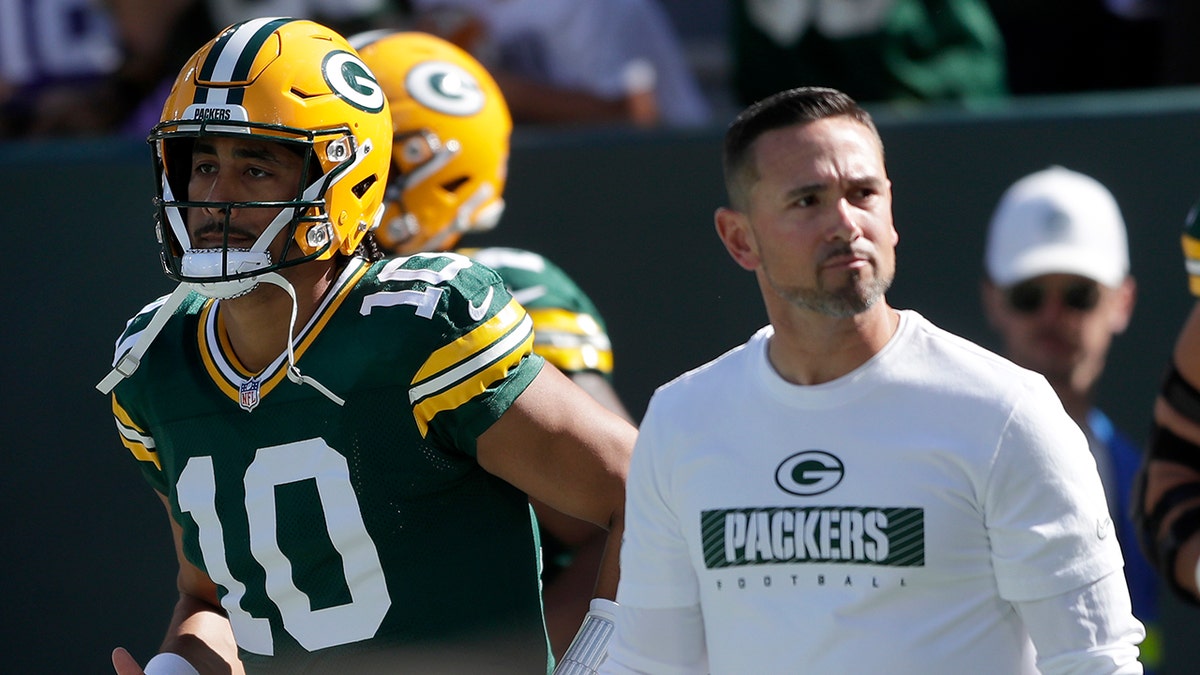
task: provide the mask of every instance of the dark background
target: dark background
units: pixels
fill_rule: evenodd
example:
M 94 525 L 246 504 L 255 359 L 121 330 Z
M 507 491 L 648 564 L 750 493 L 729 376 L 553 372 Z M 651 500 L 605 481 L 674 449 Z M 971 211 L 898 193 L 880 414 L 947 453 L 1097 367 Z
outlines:
M 6 673 L 104 673 L 112 646 L 125 645 L 143 661 L 155 651 L 175 600 L 173 554 L 165 513 L 117 439 L 107 399 L 92 387 L 107 372 L 114 342 L 128 316 L 172 287 L 159 270 L 152 228 L 150 151 L 137 140 L 0 143 L 0 181 L 14 210 L 3 227 L 16 243 L 2 269 L 4 428 L 0 497 L 6 547 L 0 569 L 5 582 L 4 623 Z M 1178 241 L 1183 216 L 1200 193 L 1200 93 L 1178 91 L 1112 97 L 1032 100 L 988 112 L 925 111 L 919 116 L 878 115 L 894 187 L 895 222 L 900 233 L 897 281 L 889 297 L 893 306 L 917 309 L 936 323 L 992 348 L 996 346 L 981 317 L 978 292 L 985 227 L 995 201 L 1013 179 L 1055 163 L 1092 175 L 1112 189 L 1128 221 L 1133 270 L 1139 281 L 1139 304 L 1130 330 L 1116 341 L 1100 393 L 1101 406 L 1137 441 L 1145 440 L 1156 385 L 1191 299 L 1186 293 Z M 766 320 L 753 278 L 728 259 L 712 228 L 712 211 L 724 201 L 719 162 L 721 127 L 693 132 L 576 131 L 550 133 L 518 129 L 514 141 L 506 215 L 498 230 L 471 243 L 514 245 L 542 252 L 568 270 L 592 296 L 608 323 L 616 354 L 616 387 L 638 417 L 656 386 L 742 342 Z M 1170 600 L 1167 608 L 1168 672 L 1194 672 L 1199 647 L 1200 613 Z

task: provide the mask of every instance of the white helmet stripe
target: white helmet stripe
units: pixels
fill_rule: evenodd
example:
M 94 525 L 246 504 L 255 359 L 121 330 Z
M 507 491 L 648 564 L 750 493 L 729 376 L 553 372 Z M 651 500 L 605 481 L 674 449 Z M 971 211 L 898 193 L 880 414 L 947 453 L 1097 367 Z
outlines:
M 269 36 L 290 19 L 277 17 L 264 17 L 247 21 L 232 27 L 217 41 L 205 62 L 201 65 L 198 80 L 217 83 L 247 81 L 255 55 Z M 227 100 L 232 90 L 222 88 L 198 87 L 196 103 L 222 104 L 230 102 L 241 103 Z M 237 90 L 236 95 L 240 100 L 241 91 Z

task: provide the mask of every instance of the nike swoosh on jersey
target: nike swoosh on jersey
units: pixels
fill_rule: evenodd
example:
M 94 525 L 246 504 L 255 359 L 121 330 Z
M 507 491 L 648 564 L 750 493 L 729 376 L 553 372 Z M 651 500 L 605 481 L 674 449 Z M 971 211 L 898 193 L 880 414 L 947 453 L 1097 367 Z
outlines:
M 486 314 L 491 305 L 494 293 L 494 288 L 489 288 L 487 294 L 482 302 L 478 306 L 468 301 L 468 312 L 471 318 L 475 321 L 481 320 Z
M 541 297 L 547 293 L 547 288 L 543 285 L 537 285 L 526 288 L 512 291 L 512 296 L 521 304 L 526 304 Z

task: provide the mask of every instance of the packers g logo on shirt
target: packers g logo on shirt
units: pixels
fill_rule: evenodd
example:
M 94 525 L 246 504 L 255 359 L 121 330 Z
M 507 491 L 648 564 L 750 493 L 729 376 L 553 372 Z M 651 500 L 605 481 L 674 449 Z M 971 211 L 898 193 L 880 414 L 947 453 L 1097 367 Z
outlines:
M 775 477 L 777 485 L 784 491 L 797 496 L 814 496 L 827 492 L 837 486 L 844 476 L 845 468 L 840 459 L 827 452 L 819 450 L 806 450 L 788 457 L 776 469 Z
M 464 69 L 452 63 L 443 61 L 425 61 L 414 66 L 405 79 L 405 86 L 410 96 L 420 104 L 435 111 L 445 114 L 464 117 L 480 112 L 484 106 L 485 98 L 481 87 L 474 77 Z
M 356 108 L 371 113 L 377 113 L 383 110 L 385 99 L 383 91 L 372 72 L 357 56 L 345 51 L 334 51 L 327 55 L 322 64 L 322 73 L 326 82 L 337 96 Z

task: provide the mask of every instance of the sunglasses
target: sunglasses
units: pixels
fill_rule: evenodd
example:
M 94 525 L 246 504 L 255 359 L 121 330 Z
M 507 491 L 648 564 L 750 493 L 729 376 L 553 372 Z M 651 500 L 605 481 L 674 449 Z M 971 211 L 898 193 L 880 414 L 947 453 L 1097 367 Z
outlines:
M 1015 285 L 1006 290 L 1006 298 L 1009 305 L 1014 311 L 1024 314 L 1036 314 L 1047 301 L 1050 290 L 1045 284 L 1032 281 L 1027 281 Z M 1062 306 L 1080 312 L 1088 312 L 1096 307 L 1100 298 L 1100 291 L 1098 282 L 1084 280 L 1068 284 L 1059 288 L 1058 292 Z

